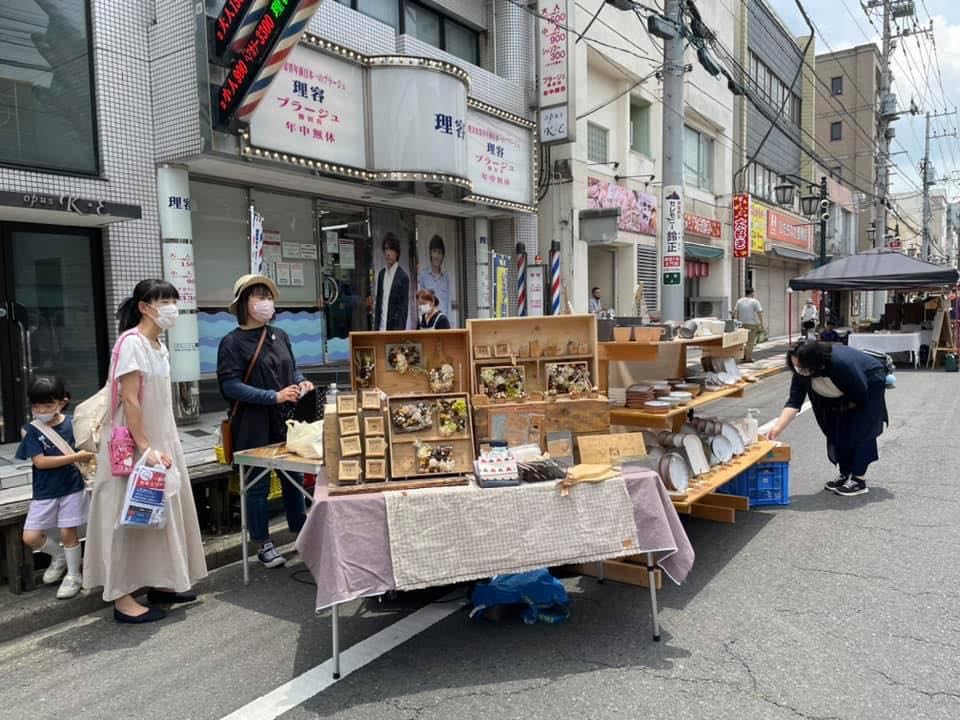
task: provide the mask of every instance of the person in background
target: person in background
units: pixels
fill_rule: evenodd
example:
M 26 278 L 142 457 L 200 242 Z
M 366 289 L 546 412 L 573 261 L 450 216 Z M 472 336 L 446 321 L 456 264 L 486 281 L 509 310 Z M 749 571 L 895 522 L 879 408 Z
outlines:
M 589 313 L 598 315 L 603 313 L 604 309 L 601 302 L 601 291 L 599 287 L 592 287 L 591 296 L 589 302 Z
M 838 478 L 827 482 L 823 488 L 842 496 L 853 496 L 868 493 L 865 476 L 869 465 L 878 459 L 877 437 L 882 434 L 885 423 L 889 422 L 885 400 L 886 367 L 878 358 L 853 348 L 819 342 L 800 342 L 786 354 L 786 365 L 793 375 L 787 404 L 767 436 L 771 440 L 776 440 L 790 424 L 800 411 L 805 398 L 809 397 L 818 424 L 826 437 L 828 459 L 839 468 Z
M 379 331 L 394 330 L 406 330 L 409 308 L 409 277 L 398 262 L 400 255 L 400 243 L 396 235 L 388 231 L 384 237 L 382 247 L 385 263 L 385 267 L 378 273 L 374 314 L 374 329 Z
M 820 333 L 820 341 L 835 343 L 840 342 L 841 339 L 839 333 L 836 332 L 834 323 L 831 321 L 826 322 L 826 328 Z
M 744 297 L 740 298 L 736 304 L 734 311 L 734 318 L 740 321 L 743 327 L 748 330 L 748 338 L 744 352 L 744 362 L 748 363 L 753 361 L 752 355 L 758 332 L 763 326 L 763 309 L 760 303 L 754 296 L 754 289 L 747 287 Z
M 87 451 L 64 453 L 46 434 L 55 432 L 70 449 L 75 445 L 72 420 L 63 413 L 71 401 L 62 381 L 59 377 L 41 376 L 33 379 L 27 391 L 34 421 L 24 428 L 22 441 L 16 455 L 19 460 L 32 460 L 32 498 L 24 525 L 22 540 L 32 551 L 46 553 L 52 558 L 43 575 L 43 582 L 50 585 L 63 579 L 55 596 L 59 599 L 70 599 L 82 590 L 80 527 L 87 522 L 89 503 L 83 478 L 76 464 L 95 460 L 94 454 Z M 45 532 L 54 528 L 58 528 L 63 547 Z
M 160 335 L 177 324 L 179 291 L 166 280 L 150 279 L 141 281 L 118 311 L 120 333 L 108 377 L 118 379 L 120 405 L 103 427 L 86 538 L 83 585 L 87 589 L 103 586 L 103 600 L 114 603 L 114 618 L 118 623 L 139 624 L 164 619 L 166 612 L 160 605 L 192 602 L 198 597 L 190 588 L 208 573 L 188 470 L 174 416 L 171 389 L 169 353 L 160 340 Z M 108 439 L 114 426 L 127 426 L 137 446 L 135 456 L 152 466 L 165 466 L 170 490 L 166 495 L 167 521 L 165 528 L 147 530 L 116 527 L 127 492 L 126 478 L 112 476 Z M 147 595 L 150 608 L 140 604 L 131 594 L 143 587 L 150 588 Z
M 281 328 L 269 324 L 275 315 L 275 302 L 280 296 L 274 281 L 263 275 L 243 275 L 234 284 L 234 299 L 227 309 L 237 317 L 238 326 L 221 340 L 218 351 L 217 377 L 221 393 L 229 403 L 239 405 L 231 423 L 233 446 L 237 450 L 257 448 L 286 441 L 286 420 L 291 417 L 298 401 L 315 388 L 297 368 L 289 337 Z M 265 476 L 249 488 L 246 494 L 250 539 L 259 545 L 258 559 L 267 569 L 286 565 L 286 560 L 277 550 L 269 535 L 268 510 L 269 478 Z M 300 490 L 283 477 L 281 482 L 283 501 L 289 530 L 298 534 L 306 519 L 305 500 Z M 262 337 L 263 343 L 249 378 L 245 378 Z M 292 474 L 302 487 L 303 477 Z
M 445 258 L 445 245 L 443 239 L 438 235 L 434 235 L 429 243 L 430 266 L 420 271 L 418 279 L 418 289 L 432 290 L 439 302 L 439 308 L 442 313 L 449 316 L 450 308 L 450 278 L 448 273 L 444 271 L 443 266 Z
M 417 292 L 417 299 L 419 315 L 418 329 L 434 329 L 441 330 L 450 329 L 450 324 L 448 319 L 440 309 L 439 300 L 433 291 L 428 289 L 422 289 Z
M 812 299 L 808 298 L 801 312 L 801 323 L 802 335 L 804 339 L 809 339 L 811 332 L 815 330 L 819 317 L 818 311 Z

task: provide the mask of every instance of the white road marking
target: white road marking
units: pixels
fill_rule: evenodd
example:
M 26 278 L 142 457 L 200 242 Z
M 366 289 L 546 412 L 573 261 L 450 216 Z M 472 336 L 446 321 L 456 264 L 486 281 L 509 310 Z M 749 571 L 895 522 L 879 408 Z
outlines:
M 441 599 L 422 608 L 341 653 L 341 679 L 363 667 L 462 608 L 462 603 L 445 602 Z M 333 662 L 331 658 L 226 716 L 221 720 L 273 720 L 308 700 L 337 682 L 332 678 Z

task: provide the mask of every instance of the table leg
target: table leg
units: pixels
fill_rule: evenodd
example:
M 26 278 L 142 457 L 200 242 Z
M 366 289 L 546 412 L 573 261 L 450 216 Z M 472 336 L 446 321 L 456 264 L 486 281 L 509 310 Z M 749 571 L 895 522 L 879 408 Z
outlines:
M 247 470 L 245 465 L 239 465 L 239 494 L 241 521 L 241 551 L 242 557 L 243 579 L 244 585 L 249 585 L 249 580 L 247 524 L 246 492 L 247 488 L 246 483 Z
M 284 478 L 295 486 L 307 500 L 313 500 L 313 496 L 299 483 L 290 476 L 287 471 L 278 469 L 277 472 Z
M 598 564 L 598 572 L 597 576 L 599 584 L 603 584 L 605 580 L 604 571 L 605 570 L 604 566 L 604 562 L 602 559 Z
M 660 632 L 658 614 L 658 607 L 656 589 L 656 568 L 653 553 L 647 552 L 647 559 L 648 582 L 650 591 L 653 626 L 653 639 L 656 643 L 660 641 Z
M 340 679 L 340 639 L 339 616 L 339 604 L 334 604 L 331 609 L 332 633 L 333 672 L 333 680 Z

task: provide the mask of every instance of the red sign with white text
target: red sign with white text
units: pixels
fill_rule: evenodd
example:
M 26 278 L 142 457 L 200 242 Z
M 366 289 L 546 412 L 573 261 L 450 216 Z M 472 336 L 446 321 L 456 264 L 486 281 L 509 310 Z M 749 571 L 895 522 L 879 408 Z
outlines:
M 812 252 L 813 240 L 813 227 L 801 218 L 770 209 L 767 216 L 767 237 L 772 241 L 784 243 L 797 247 L 805 251 Z
M 751 251 L 750 224 L 750 196 L 746 193 L 735 195 L 733 201 L 733 256 L 739 258 L 745 258 L 750 257 Z
M 705 217 L 686 213 L 684 217 L 684 222 L 685 232 L 689 234 L 694 234 L 717 239 L 721 238 L 722 234 L 722 225 L 720 221 Z

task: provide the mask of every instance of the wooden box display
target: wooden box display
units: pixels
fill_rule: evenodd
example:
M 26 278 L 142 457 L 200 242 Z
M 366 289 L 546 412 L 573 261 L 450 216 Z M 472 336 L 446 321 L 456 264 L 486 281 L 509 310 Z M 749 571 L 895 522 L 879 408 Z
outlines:
M 514 365 L 523 368 L 524 390 L 528 395 L 548 391 L 548 364 L 585 363 L 591 387 L 598 385 L 596 316 L 591 314 L 493 319 L 468 319 L 467 326 L 469 333 L 472 392 L 477 395 L 483 393 L 481 374 L 484 367 Z
M 470 404 L 466 392 L 437 395 L 415 395 L 391 397 L 388 401 L 388 437 L 392 480 L 415 478 L 421 479 L 465 474 L 472 472 L 475 457 L 472 420 Z
M 475 433 L 479 439 L 502 439 L 514 444 L 521 444 L 516 431 L 524 426 L 519 421 L 510 417 L 517 414 L 526 418 L 527 442 L 534 442 L 534 428 L 545 439 L 550 433 L 567 432 L 575 439 L 583 435 L 606 434 L 610 432 L 610 408 L 607 398 L 592 399 L 588 398 L 574 399 L 560 398 L 553 401 L 533 401 L 475 406 L 473 410 Z
M 351 385 L 353 389 L 378 388 L 389 396 L 432 392 L 428 372 L 439 359 L 453 367 L 454 375 L 452 392 L 469 392 L 472 383 L 466 376 L 470 371 L 470 353 L 468 347 L 468 334 L 466 330 L 425 330 L 417 331 L 353 332 L 350 335 L 351 371 Z M 373 368 L 368 367 L 372 358 Z

